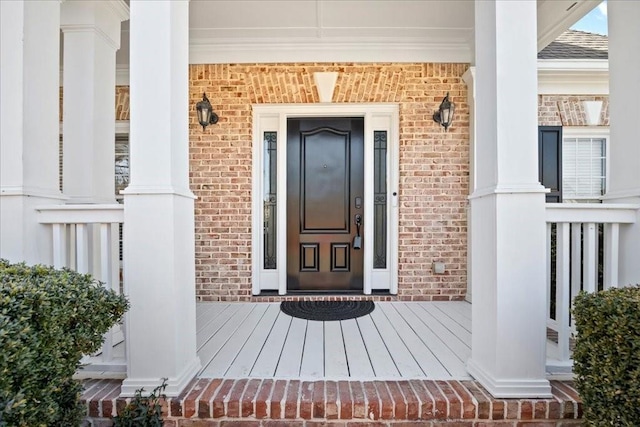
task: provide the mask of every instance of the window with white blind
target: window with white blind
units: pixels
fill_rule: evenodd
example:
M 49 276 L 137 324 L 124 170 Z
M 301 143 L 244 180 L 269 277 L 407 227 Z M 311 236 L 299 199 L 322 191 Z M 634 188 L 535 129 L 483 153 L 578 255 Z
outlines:
M 589 202 L 599 200 L 606 190 L 607 160 L 607 147 L 608 135 L 572 135 L 570 131 L 566 131 L 563 139 L 562 160 L 562 171 L 563 201 Z

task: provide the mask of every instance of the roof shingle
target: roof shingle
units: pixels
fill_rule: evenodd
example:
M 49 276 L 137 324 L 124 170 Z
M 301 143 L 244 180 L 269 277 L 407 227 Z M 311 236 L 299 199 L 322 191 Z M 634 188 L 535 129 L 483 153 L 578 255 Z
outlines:
M 608 59 L 608 40 L 607 36 L 575 30 L 567 30 L 537 54 L 539 59 Z

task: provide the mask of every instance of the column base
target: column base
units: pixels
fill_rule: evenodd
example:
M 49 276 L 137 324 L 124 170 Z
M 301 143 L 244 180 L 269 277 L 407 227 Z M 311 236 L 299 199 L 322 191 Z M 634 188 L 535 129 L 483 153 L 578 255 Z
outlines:
M 534 379 L 530 378 L 516 379 L 502 379 L 496 378 L 479 365 L 473 360 L 469 359 L 467 363 L 467 371 L 472 376 L 495 398 L 552 398 L 551 386 L 547 379 Z
M 167 386 L 164 392 L 167 397 L 176 397 L 184 390 L 189 383 L 197 374 L 201 368 L 201 362 L 197 356 L 177 377 L 169 377 L 167 380 Z M 162 378 L 156 378 L 152 379 L 146 378 L 126 378 L 122 384 L 120 397 L 130 397 L 134 396 L 135 392 L 140 389 L 144 389 L 147 394 L 162 383 Z

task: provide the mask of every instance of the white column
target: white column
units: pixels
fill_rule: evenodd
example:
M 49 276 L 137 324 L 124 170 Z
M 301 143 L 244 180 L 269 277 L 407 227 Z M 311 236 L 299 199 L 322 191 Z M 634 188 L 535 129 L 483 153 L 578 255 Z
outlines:
M 131 395 L 139 387 L 150 390 L 161 382 L 160 377 L 169 377 L 167 395 L 177 395 L 201 368 L 196 352 L 194 224 L 194 194 L 189 190 L 188 163 L 188 118 L 194 110 L 188 99 L 188 0 L 153 1 L 131 0 L 130 58 L 131 106 L 131 183 L 125 192 L 124 256 L 125 290 L 132 304 L 127 316 L 128 378 L 123 382 L 122 395 Z
M 545 376 L 545 314 L 546 310 L 545 265 L 545 212 L 544 189 L 538 181 L 537 148 L 536 2 L 525 1 L 475 0 L 476 81 L 475 85 L 476 105 L 483 107 L 475 109 L 476 144 L 475 163 L 476 179 L 475 190 L 471 196 L 472 235 L 473 329 L 471 358 L 468 363 L 468 371 L 495 397 L 551 397 L 550 385 Z
M 608 3 L 608 13 L 610 113 L 610 138 L 609 187 L 605 202 L 628 203 L 640 205 L 640 80 L 638 73 L 640 66 L 640 2 L 611 0 Z M 622 286 L 640 283 L 640 214 L 635 224 L 622 226 L 620 230 L 619 269 L 619 282 L 613 286 Z
M 476 147 L 475 102 L 475 66 L 472 66 L 464 73 L 462 77 L 467 86 L 467 103 L 469 106 L 469 143 L 470 147 L 469 152 L 470 153 L 469 160 L 470 165 L 469 178 L 469 194 L 471 195 L 475 192 L 476 186 L 476 171 L 475 167 Z M 472 219 L 470 207 L 468 205 L 467 210 L 467 228 L 468 232 L 467 253 L 467 269 L 469 273 L 473 267 L 473 254 L 472 250 L 473 246 L 472 237 Z M 472 274 L 467 274 L 467 292 L 465 300 L 472 303 L 473 297 Z
M 59 43 L 60 3 L 56 1 L 20 1 L 0 1 L 0 55 L 1 60 L 0 89 L 0 258 L 31 263 L 52 263 L 51 231 L 37 222 L 35 206 L 62 202 L 59 187 L 58 157 L 59 131 Z
M 87 1 L 79 0 L 66 0 L 62 5 L 61 25 L 64 45 L 63 74 L 63 190 L 70 203 L 115 203 L 114 172 L 115 144 L 115 96 L 116 52 L 120 46 L 121 21 L 128 19 L 128 8 L 124 0 Z

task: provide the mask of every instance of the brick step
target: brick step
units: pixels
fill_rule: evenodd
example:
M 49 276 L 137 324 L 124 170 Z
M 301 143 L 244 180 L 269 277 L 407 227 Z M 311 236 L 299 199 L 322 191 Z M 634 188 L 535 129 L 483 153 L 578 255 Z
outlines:
M 179 397 L 168 398 L 163 406 L 165 426 L 178 427 L 215 427 L 232 426 L 259 427 L 296 426 L 300 427 L 343 426 L 351 427 L 416 425 L 429 426 L 447 425 L 465 427 L 490 425 L 542 427 L 553 426 L 578 426 L 582 417 L 582 404 L 572 382 L 552 381 L 553 399 L 495 399 L 475 381 L 445 381 L 423 380 L 387 381 L 315 381 L 260 379 L 194 379 Z M 129 400 L 119 397 L 121 380 L 86 380 L 82 400 L 87 406 L 87 424 L 101 427 L 111 425 L 111 419 Z

